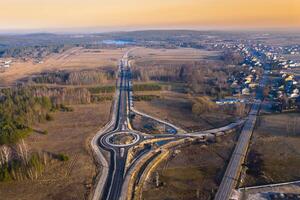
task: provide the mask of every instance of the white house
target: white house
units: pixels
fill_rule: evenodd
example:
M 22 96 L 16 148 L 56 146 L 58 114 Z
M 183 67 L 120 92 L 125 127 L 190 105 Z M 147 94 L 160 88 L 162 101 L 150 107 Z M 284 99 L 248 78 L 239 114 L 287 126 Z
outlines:
M 248 88 L 244 88 L 243 90 L 242 88 L 242 94 L 245 95 L 250 95 L 250 90 Z
M 10 65 L 12 62 L 12 60 L 7 60 L 9 61 L 5 61 L 4 64 L 6 65 Z

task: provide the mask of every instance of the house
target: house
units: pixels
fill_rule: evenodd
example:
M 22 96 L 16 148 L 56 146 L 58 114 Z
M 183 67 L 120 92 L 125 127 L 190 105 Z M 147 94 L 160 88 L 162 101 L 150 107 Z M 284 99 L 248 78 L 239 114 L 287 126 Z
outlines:
M 293 90 L 293 93 L 298 94 L 299 94 L 299 89 L 297 88 Z
M 242 90 L 242 94 L 245 95 L 250 95 L 250 91 L 249 88 L 243 88 Z
M 236 80 L 231 84 L 231 88 L 236 88 L 240 85 L 238 85 L 238 81 Z
M 256 88 L 258 85 L 257 83 L 251 83 L 250 85 L 249 83 L 249 87 L 252 89 Z
M 285 80 L 286 81 L 293 81 L 293 77 L 294 76 L 290 75 L 286 77 Z
M 295 98 L 299 97 L 299 94 L 293 93 L 290 95 L 290 98 Z
M 5 61 L 4 64 L 5 65 L 10 65 L 12 62 L 12 60 L 7 60 L 9 61 Z

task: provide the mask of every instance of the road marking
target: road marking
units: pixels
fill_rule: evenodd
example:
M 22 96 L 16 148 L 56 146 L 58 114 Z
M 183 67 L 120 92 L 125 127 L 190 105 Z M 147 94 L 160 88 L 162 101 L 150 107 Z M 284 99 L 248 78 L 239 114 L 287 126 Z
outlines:
M 125 148 L 124 150 L 124 148 L 120 148 L 120 156 L 123 157 L 124 155 Z

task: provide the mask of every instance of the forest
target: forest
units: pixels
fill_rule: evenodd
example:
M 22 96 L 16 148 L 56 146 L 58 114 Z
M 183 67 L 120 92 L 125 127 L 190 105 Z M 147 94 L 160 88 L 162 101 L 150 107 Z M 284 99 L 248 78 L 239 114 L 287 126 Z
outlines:
M 42 172 L 45 166 L 49 160 L 54 159 L 62 161 L 67 161 L 69 156 L 62 154 L 55 155 L 45 152 L 31 152 L 24 139 L 34 131 L 32 127 L 35 123 L 54 120 L 51 113 L 58 110 L 64 112 L 71 112 L 73 111 L 72 107 L 67 106 L 59 102 L 65 102 L 60 95 L 64 96 L 66 92 L 69 95 L 78 96 L 79 93 L 74 90 L 70 90 L 67 92 L 62 91 L 62 93 L 52 92 L 52 96 L 43 89 L 26 86 L 21 87 L 17 87 L 1 89 L 0 92 L 0 181 L 21 180 L 29 178 L 30 179 L 36 179 Z M 47 134 L 47 130 L 38 132 L 42 134 Z
M 43 84 L 54 84 L 75 85 L 83 85 L 100 84 L 104 84 L 115 79 L 115 73 L 112 69 L 108 69 L 106 70 L 90 70 L 76 71 L 70 72 L 66 71 L 46 72 L 43 73 L 31 78 L 31 79 L 34 83 Z
M 35 121 L 39 121 L 46 120 L 46 115 L 53 109 L 53 105 L 49 97 L 44 96 L 40 97 L 34 96 L 32 91 L 28 88 L 24 87 L 17 88 L 2 89 L 0 92 L 0 144 L 12 144 L 17 142 L 21 139 L 27 136 L 31 131 L 30 125 Z
M 0 57 L 4 57 L 23 58 L 30 58 L 41 59 L 51 54 L 52 53 L 60 53 L 64 51 L 69 48 L 69 47 L 62 45 L 45 45 L 41 46 L 35 45 L 37 46 L 16 47 L 12 47 L 3 49 L 1 50 L 0 48 Z

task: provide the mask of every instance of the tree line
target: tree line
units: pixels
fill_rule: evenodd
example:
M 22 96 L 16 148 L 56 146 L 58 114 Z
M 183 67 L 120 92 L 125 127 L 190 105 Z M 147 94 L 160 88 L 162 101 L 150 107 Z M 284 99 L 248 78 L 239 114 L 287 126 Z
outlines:
M 55 159 L 67 162 L 68 158 L 66 155 L 50 155 L 49 153 L 39 152 L 32 153 L 26 144 L 24 138 L 28 136 L 32 131 L 31 126 L 36 122 L 40 122 L 46 120 L 52 120 L 53 118 L 49 113 L 59 110 L 66 112 L 72 111 L 72 108 L 64 105 L 65 104 L 56 104 L 50 97 L 37 95 L 35 90 L 31 87 L 17 87 L 13 88 L 0 89 L 0 181 L 31 179 L 36 179 L 42 172 L 45 166 L 50 159 Z M 45 130 L 42 134 L 46 134 Z
M 32 77 L 30 81 L 33 81 L 34 83 L 43 84 L 54 84 L 75 85 L 82 85 L 101 84 L 105 84 L 115 79 L 115 73 L 113 70 L 107 69 L 109 70 L 92 70 L 78 71 L 70 72 L 66 71 L 48 72 L 43 73 L 34 77 Z
M 0 93 L 0 144 L 9 144 L 18 142 L 21 139 L 27 136 L 31 131 L 30 125 L 35 121 L 40 121 L 45 120 L 47 113 L 51 110 L 53 106 L 51 101 L 49 97 L 44 96 L 38 97 L 33 95 L 32 91 L 30 89 L 23 87 L 18 88 L 1 89 Z
M 152 81 L 171 82 L 175 82 L 186 83 L 188 88 L 189 93 L 211 96 L 215 97 L 226 96 L 229 92 L 229 86 L 227 82 L 227 78 L 230 74 L 232 69 L 225 67 L 222 63 L 224 62 L 217 62 L 215 63 L 198 61 L 196 62 L 188 62 L 185 64 L 177 63 L 156 65 L 155 63 L 153 67 L 134 66 L 133 71 L 133 78 L 138 81 L 145 81 L 143 82 Z

